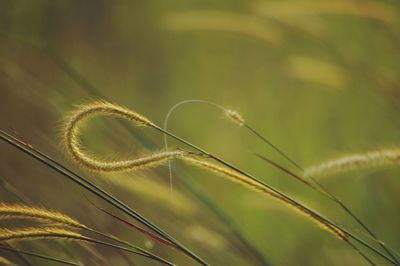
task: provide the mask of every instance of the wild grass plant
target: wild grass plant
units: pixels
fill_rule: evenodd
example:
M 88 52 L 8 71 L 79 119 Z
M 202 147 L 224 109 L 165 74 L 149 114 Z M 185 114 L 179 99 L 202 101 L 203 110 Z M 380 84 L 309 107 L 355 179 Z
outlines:
M 245 186 L 268 195 L 295 209 L 308 217 L 319 225 L 347 243 L 358 251 L 369 263 L 374 264 L 369 258 L 350 242 L 349 238 L 364 246 L 390 262 L 395 263 L 397 258 L 385 248 L 388 253 L 389 257 L 338 225 L 276 189 L 262 182 L 245 172 L 217 157 L 159 127 L 146 118 L 126 108 L 105 102 L 97 102 L 82 106 L 70 114 L 65 125 L 64 142 L 67 150 L 75 161 L 93 171 L 103 172 L 133 171 L 139 169 L 147 169 L 164 163 L 168 160 L 179 159 L 201 167 L 217 174 L 228 178 Z M 83 119 L 98 115 L 106 115 L 125 118 L 139 125 L 149 127 L 178 140 L 190 147 L 195 151 L 180 150 L 159 152 L 142 158 L 123 161 L 106 161 L 89 156 L 80 145 L 79 126 Z M 73 219 L 59 213 L 31 208 L 24 206 L 13 205 L 9 206 L 3 205 L 1 209 L 1 215 L 5 218 L 15 217 L 20 218 L 28 218 L 54 222 L 81 229 L 89 229 Z M 71 231 L 51 227 L 49 228 L 26 228 L 18 230 L 5 229 L 3 233 L 4 240 L 17 239 L 57 238 L 76 239 L 86 241 L 96 241 Z M 37 152 L 36 158 L 49 165 L 54 165 L 58 171 L 61 166 L 50 158 L 44 155 L 23 143 L 3 133 L 3 139 L 32 155 Z M 157 237 L 162 243 L 170 245 L 186 253 L 203 264 L 207 264 L 190 251 L 178 244 L 171 238 L 149 222 L 143 222 L 161 236 L 150 234 L 153 238 Z M 111 202 L 118 201 L 82 178 L 78 177 L 81 184 Z M 226 116 L 240 126 L 246 125 L 251 130 L 240 115 L 233 111 L 225 111 Z M 303 183 L 313 187 L 302 178 L 298 177 Z M 289 160 L 287 156 L 274 146 L 272 146 Z M 115 204 L 121 209 L 122 204 Z M 207 162 L 211 159 L 217 163 Z M 122 221 L 124 219 L 112 216 Z M 141 228 L 142 232 L 148 232 Z M 257 135 L 256 131 L 251 131 Z
M 132 111 L 123 107 L 105 102 L 97 102 L 95 103 L 82 106 L 72 113 L 65 127 L 65 144 L 72 157 L 79 163 L 88 168 L 95 171 L 108 171 L 112 172 L 125 171 L 132 171 L 139 168 L 144 169 L 155 166 L 155 164 L 169 160 L 179 158 L 231 179 L 248 187 L 267 194 L 277 199 L 299 211 L 301 213 L 309 217 L 315 222 L 349 244 L 359 252 L 369 263 L 374 264 L 371 260 L 346 239 L 349 237 L 392 262 L 396 263 L 397 258 L 383 245 L 390 258 L 380 252 L 367 244 L 351 233 L 344 230 L 331 221 L 323 217 L 319 214 L 275 189 L 210 153 L 205 151 L 161 128 L 146 118 Z M 137 124 L 155 129 L 171 137 L 180 141 L 196 151 L 199 158 L 204 157 L 212 159 L 223 166 L 207 162 L 202 159 L 193 158 L 193 152 L 180 150 L 156 153 L 149 156 L 133 160 L 123 161 L 104 161 L 92 158 L 85 154 L 79 144 L 78 127 L 79 122 L 89 116 L 94 116 L 97 115 L 107 115 L 125 118 Z M 225 115 L 241 126 L 245 124 L 244 119 L 234 111 L 226 110 Z M 327 194 L 333 199 L 339 202 L 332 194 Z M 252 128 L 246 125 L 253 133 L 258 134 Z M 273 146 L 278 151 L 284 155 L 280 150 Z M 286 156 L 284 156 L 293 163 L 295 163 Z M 344 208 L 346 207 L 341 203 Z
M 225 2 L 177 4 L 180 8 L 154 3 L 93 4 L 84 8 L 81 4 L 43 2 L 39 4 L 1 3 L 0 21 L 0 154 L 3 162 L 0 171 L 0 264 L 9 265 L 375 265 L 399 265 L 399 244 L 396 232 L 400 215 L 397 210 L 398 194 L 397 166 L 399 162 L 397 117 L 398 111 L 398 61 L 399 26 L 397 2 L 368 0 L 325 3 L 314 1 Z M 323 161 L 308 168 L 302 165 Z M 333 154 L 345 154 L 326 161 Z M 237 106 L 242 112 L 226 106 Z M 164 115 L 164 123 L 156 121 Z

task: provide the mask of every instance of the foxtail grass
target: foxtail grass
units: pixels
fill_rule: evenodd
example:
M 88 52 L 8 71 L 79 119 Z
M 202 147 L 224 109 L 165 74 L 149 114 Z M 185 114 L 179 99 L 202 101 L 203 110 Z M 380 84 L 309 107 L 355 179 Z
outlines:
M 54 227 L 54 228 L 51 227 L 47 228 L 32 228 L 14 229 L 10 229 L 0 228 L 0 241 L 20 240 L 45 239 L 65 239 L 70 240 L 74 239 L 83 241 L 88 240 L 84 236 L 78 233 L 68 230 L 60 228 Z
M 152 123 L 148 123 L 149 126 L 168 136 L 177 140 L 195 150 L 204 156 L 209 158 L 224 166 L 229 168 L 234 171 L 245 176 L 249 180 L 253 181 L 266 188 L 270 190 L 283 200 L 284 200 L 295 206 L 302 211 L 306 213 L 314 219 L 318 220 L 328 226 L 334 228 L 343 232 L 346 236 L 346 242 L 348 242 L 347 237 L 349 237 L 385 259 L 392 263 L 396 262 L 382 253 L 367 243 L 348 231 L 342 228 L 336 224 L 312 210 L 305 206 L 294 200 L 288 196 L 267 184 L 260 181 L 251 175 L 218 157 L 175 135 L 170 132 L 163 129 Z M 67 130 L 72 127 L 69 125 L 78 121 L 70 120 L 70 123 L 65 126 Z M 71 139 L 66 139 L 67 142 L 71 141 Z M 74 113 L 70 116 L 74 118 Z M 107 103 L 104 105 L 110 107 Z M 67 143 L 66 145 L 71 145 Z
M 301 176 L 294 173 L 283 167 L 262 155 L 256 154 L 259 157 L 274 167 L 298 180 L 310 188 L 320 193 L 336 203 L 360 225 L 369 235 L 373 239 L 379 244 L 392 259 L 398 262 L 397 258 L 392 253 L 388 247 L 381 241 L 377 239 L 376 235 L 358 217 L 340 200 L 330 192 L 320 183 L 310 175 L 306 176 L 312 180 L 316 185 L 314 185 Z M 243 117 L 236 111 L 225 107 L 215 103 L 203 100 L 196 100 L 184 100 L 174 105 L 168 112 L 164 121 L 164 130 L 167 130 L 168 126 L 168 122 L 173 112 L 179 107 L 185 104 L 194 103 L 204 103 L 215 107 L 223 112 L 226 118 L 227 118 L 238 125 L 245 128 L 272 148 L 293 165 L 302 172 L 304 172 L 303 168 L 286 154 L 247 123 Z M 373 264 L 371 260 L 357 248 L 349 242 L 345 241 L 353 248 L 364 258 L 371 264 Z M 164 141 L 166 149 L 168 148 L 166 135 L 164 135 Z M 171 167 L 169 162 L 169 164 L 169 170 Z M 171 175 L 171 169 L 169 174 Z
M 300 181 L 311 189 L 320 193 L 337 204 L 355 221 L 373 238 L 390 257 L 395 265 L 399 265 L 399 261 L 386 246 L 380 241 L 372 230 L 346 205 L 338 198 L 333 194 L 324 186 L 310 174 L 303 175 L 307 177 L 316 185 L 311 184 L 304 178 L 300 175 L 297 175 L 285 168 L 263 156 L 256 154 L 257 156 L 270 164 Z M 305 169 L 292 159 L 288 155 L 248 124 L 244 123 L 244 126 L 252 133 L 259 138 L 265 143 L 272 148 L 301 172 L 305 174 Z M 357 250 L 370 264 L 373 264 L 362 252 Z M 348 242 L 353 248 L 354 248 L 352 244 Z
M 400 148 L 395 148 L 391 149 L 372 150 L 364 153 L 359 153 L 347 155 L 326 161 L 316 165 L 310 167 L 304 170 L 304 175 L 325 176 L 332 175 L 349 172 L 353 170 L 375 168 L 380 168 L 400 165 Z
M 57 227 L 25 227 L 27 228 L 15 229 L 8 229 L 4 228 L 0 229 L 0 241 L 27 241 L 48 239 L 57 240 L 63 240 L 80 241 L 98 244 L 114 248 L 125 251 L 148 258 L 156 260 L 164 263 L 167 265 L 175 265 L 167 261 L 158 257 L 150 256 L 147 254 L 136 250 L 130 249 L 112 244 L 88 237 L 76 232 Z
M 226 177 L 231 180 L 251 189 L 268 195 L 282 203 L 287 206 L 295 210 L 309 218 L 318 225 L 340 239 L 343 240 L 347 238 L 346 233 L 328 223 L 322 219 L 307 208 L 296 203 L 288 200 L 275 192 L 269 188 L 264 186 L 257 182 L 246 177 L 246 176 L 236 172 L 229 168 L 208 162 L 203 159 L 199 159 L 191 157 L 183 157 L 183 160 L 193 165 L 198 166 L 215 173 L 221 176 Z
M 244 248 L 238 247 L 241 251 L 245 250 L 259 265 L 270 265 L 265 255 L 260 252 L 248 239 L 242 232 L 240 228 L 236 226 L 235 222 L 220 206 L 198 187 L 195 183 L 178 173 L 174 173 L 176 177 L 178 177 L 182 185 L 193 194 L 196 199 L 201 203 L 222 222 L 231 233 L 231 235 L 235 237 Z M 55 50 L 52 47 L 45 44 L 38 45 L 24 39 L 11 36 L 6 32 L 0 32 L 1 36 L 7 38 L 11 39 L 17 44 L 29 47 L 34 49 L 46 56 L 50 61 L 79 87 L 89 95 L 97 97 L 97 98 L 106 99 L 106 96 L 102 93 L 100 89 L 84 76 L 72 65 Z M 122 121 L 118 121 L 121 126 L 128 132 L 142 143 L 146 147 L 150 149 L 154 148 L 155 146 L 154 142 L 144 135 L 128 126 L 128 124 Z M 131 210 L 122 211 L 127 214 Z M 39 158 L 35 158 L 43 163 Z M 51 160 L 47 155 L 46 157 Z
M 236 227 L 235 223 L 224 210 L 220 207 L 198 187 L 188 179 L 177 173 L 175 173 L 184 187 L 189 190 L 192 194 L 222 222 L 231 233 L 243 246 L 247 252 L 249 254 L 261 265 L 270 265 L 270 264 L 265 257 L 258 249 L 251 244 L 247 238 L 243 235 L 238 227 Z M 91 96 L 95 95 L 99 98 L 106 99 L 105 95 L 85 77 L 82 75 L 71 65 L 55 51 L 49 47 L 40 48 L 47 57 L 54 62 L 56 66 L 75 82 L 80 87 Z M 150 139 L 134 130 L 125 123 L 118 121 L 122 127 L 141 142 L 141 143 L 148 148 L 154 148 L 154 144 Z M 176 198 L 176 194 L 174 194 L 174 198 Z M 243 248 L 239 249 L 243 251 Z
M 153 161 L 147 159 L 148 157 L 136 159 L 133 167 L 118 167 L 123 164 L 130 165 L 123 163 L 126 161 L 110 161 L 104 162 L 89 158 L 77 144 L 79 141 L 79 125 L 82 120 L 89 116 L 103 115 L 120 116 L 128 119 L 136 124 L 154 127 L 156 126 L 146 118 L 119 106 L 103 102 L 95 102 L 97 103 L 82 106 L 72 113 L 65 127 L 65 144 L 68 150 L 76 161 L 92 170 L 102 171 L 106 164 L 110 172 L 150 168 L 154 166 Z M 335 227 L 327 223 L 322 219 L 315 215 L 306 208 L 302 207 L 298 204 L 288 200 L 270 189 L 227 167 L 223 167 L 197 159 L 190 157 L 188 152 L 180 151 L 179 158 L 204 168 L 210 170 L 248 187 L 267 194 L 289 205 L 309 217 L 323 228 L 342 239 L 346 238 L 346 234 Z M 243 123 L 244 121 L 238 114 L 231 111 L 226 114 L 236 123 L 238 122 Z M 165 152 L 169 154 L 175 152 Z M 151 158 L 156 156 L 149 156 Z
M 269 159 L 262 155 L 256 154 L 257 156 L 271 165 L 277 168 L 298 180 L 310 188 L 320 193 L 337 204 L 354 220 L 366 231 L 371 238 L 381 246 L 384 251 L 397 263 L 399 262 L 397 258 L 392 253 L 388 247 L 381 241 L 377 237 L 370 228 L 347 207 L 342 201 L 329 191 L 318 181 L 310 174 L 306 175 L 305 176 L 311 179 L 315 184 L 309 183 L 306 179 L 299 175 L 295 174 L 284 167 Z M 248 126 L 249 129 L 251 129 L 253 133 L 259 136 L 263 140 L 277 151 L 284 157 L 293 165 L 302 172 L 306 171 L 298 164 L 279 149 L 250 127 Z M 367 260 L 370 261 L 361 251 L 357 251 Z M 351 243 L 349 243 L 352 247 Z
M 172 114 L 177 108 L 187 104 L 200 103 L 215 107 L 223 112 L 226 118 L 239 126 L 244 127 L 261 140 L 272 148 L 303 173 L 304 169 L 279 148 L 267 139 L 247 123 L 243 117 L 236 111 L 215 103 L 208 101 L 195 99 L 193 100 L 186 100 L 179 102 L 172 107 L 171 107 L 166 116 L 164 122 L 164 129 L 168 130 L 168 122 Z M 379 243 L 384 250 L 395 260 L 398 261 L 387 248 L 378 240 L 373 232 L 340 200 L 331 193 L 310 175 L 309 178 L 316 183 L 316 186 L 309 182 L 303 177 L 292 172 L 262 155 L 256 154 L 257 156 L 281 171 L 291 176 L 310 188 L 320 193 L 336 203 L 346 212 L 359 224 L 363 227 L 372 238 Z M 165 148 L 168 149 L 168 144 L 166 136 L 164 134 L 164 140 Z M 169 166 L 171 176 L 171 167 L 169 162 Z M 366 257 L 365 255 L 361 253 L 362 257 Z
M 75 219 L 68 216 L 59 212 L 51 211 L 43 208 L 33 207 L 25 205 L 19 204 L 6 204 L 2 203 L 0 206 L 0 220 L 7 219 L 25 219 L 36 220 L 47 223 L 54 224 L 58 226 L 63 226 L 72 227 L 78 229 L 82 229 L 96 234 L 111 240 L 130 247 L 151 257 L 161 260 L 161 258 L 141 248 L 131 244 L 116 237 L 112 235 L 106 234 L 99 231 L 93 229 L 81 223 Z
M 108 162 L 93 158 L 84 152 L 80 144 L 79 135 L 80 127 L 88 118 L 101 115 L 102 116 L 120 117 L 125 118 L 135 123 L 136 125 L 148 127 L 155 127 L 155 125 L 148 119 L 124 107 L 105 102 L 99 101 L 92 104 L 79 106 L 72 115 L 68 117 L 65 128 L 64 141 L 68 152 L 79 164 L 95 171 L 113 172 L 124 171 L 129 171 L 158 166 L 166 162 L 167 161 L 183 155 L 182 151 L 163 152 L 155 153 L 149 156 L 137 159 Z
M 23 142 L 1 130 L 0 131 L 0 139 L 9 144 L 50 168 L 82 187 L 126 214 L 130 217 L 136 220 L 175 245 L 184 253 L 200 264 L 205 265 L 209 265 L 190 250 L 176 240 L 140 214 L 119 200 L 115 197 L 88 180 L 67 168 L 45 154 L 34 148 L 26 146 Z
M 19 204 L 10 204 L 0 203 L 0 220 L 5 219 L 13 218 L 38 220 L 43 221 L 49 223 L 53 223 L 60 224 L 66 226 L 78 228 L 83 229 L 87 227 L 76 220 L 66 215 L 59 212 L 49 210 L 42 208 L 37 208 L 25 205 Z

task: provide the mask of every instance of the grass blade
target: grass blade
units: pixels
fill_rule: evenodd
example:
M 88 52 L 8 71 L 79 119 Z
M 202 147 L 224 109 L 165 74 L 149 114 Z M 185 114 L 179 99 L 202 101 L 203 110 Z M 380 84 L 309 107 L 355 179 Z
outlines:
M 194 260 L 203 265 L 209 265 L 195 254 L 148 220 L 144 217 L 117 199 L 113 196 L 79 175 L 73 172 L 39 151 L 31 147 L 28 147 L 17 139 L 0 130 L 0 138 L 7 143 L 20 150 L 35 159 L 51 168 L 89 191 L 95 195 L 106 201 L 132 218 L 133 218 L 153 231 L 173 243 L 179 249 Z
M 26 251 L 19 249 L 14 248 L 1 245 L 0 244 L 0 249 L 9 251 L 14 253 L 18 253 L 34 257 L 42 259 L 49 261 L 56 262 L 61 264 L 77 266 L 81 266 L 79 264 L 72 262 L 67 261 L 60 259 L 48 256 L 37 253 Z

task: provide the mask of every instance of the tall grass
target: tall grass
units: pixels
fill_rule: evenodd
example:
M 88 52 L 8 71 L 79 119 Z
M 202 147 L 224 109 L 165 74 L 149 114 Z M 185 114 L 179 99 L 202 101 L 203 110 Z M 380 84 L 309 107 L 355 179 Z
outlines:
M 66 134 L 65 143 L 68 149 L 79 141 L 77 134 L 70 133 L 79 131 L 75 127 L 83 116 L 82 113 L 99 114 L 99 115 L 106 114 L 114 116 L 119 115 L 130 120 L 150 127 L 179 141 L 193 149 L 201 155 L 215 161 L 228 169 L 224 174 L 231 177 L 233 176 L 247 186 L 255 188 L 281 200 L 286 203 L 292 206 L 332 232 L 346 242 L 354 247 L 347 238 L 348 237 L 363 245 L 372 251 L 389 261 L 395 263 L 393 259 L 388 257 L 379 251 L 360 239 L 356 236 L 348 231 L 340 227 L 336 224 L 307 207 L 272 187 L 260 181 L 252 176 L 220 158 L 190 143 L 159 127 L 145 118 L 129 110 L 121 110 L 120 106 L 104 103 L 97 104 L 92 105 L 90 104 L 85 107 L 79 109 L 70 115 L 71 118 L 65 127 Z M 91 159 L 96 164 L 101 164 L 105 163 L 109 165 L 118 165 L 121 161 L 115 161 L 101 162 Z M 203 166 L 205 165 L 215 171 L 221 171 L 219 167 L 194 161 Z M 144 160 L 141 165 L 142 168 L 146 167 L 148 161 Z M 190 152 L 186 154 L 181 154 L 182 158 L 187 159 Z M 373 264 L 362 252 L 363 257 Z M 235 172 L 236 176 L 232 175 L 229 171 Z M 87 154 L 82 154 L 82 157 L 87 158 Z M 78 158 L 76 161 L 81 162 L 82 158 Z M 81 154 L 77 152 L 74 156 L 79 156 Z M 89 168 L 96 169 L 95 165 Z M 121 170 L 117 167 L 116 171 Z
M 188 100 L 182 101 L 174 105 L 168 112 L 164 121 L 164 130 L 168 129 L 168 122 L 172 114 L 177 108 L 186 104 L 200 103 L 215 107 L 223 112 L 228 119 L 240 126 L 245 128 L 266 144 L 272 148 L 289 162 L 304 174 L 305 178 L 292 172 L 262 155 L 254 154 L 271 165 L 276 168 L 301 182 L 308 187 L 315 191 L 320 193 L 336 203 L 348 214 L 368 233 L 371 238 L 375 240 L 392 259 L 398 263 L 400 263 L 389 247 L 379 240 L 373 232 L 360 218 L 355 215 L 353 211 L 319 182 L 313 176 L 315 173 L 306 170 L 264 136 L 248 124 L 242 116 L 237 112 L 212 102 L 197 99 L 195 100 Z M 352 160 L 356 162 L 356 158 L 360 161 L 368 165 L 366 157 L 370 155 L 370 162 L 375 160 L 374 164 L 378 164 L 384 161 L 387 163 L 397 161 L 398 154 L 398 150 L 385 150 L 380 153 L 376 152 L 366 153 L 363 158 L 362 155 L 346 157 L 316 166 L 311 168 L 311 171 L 314 169 L 321 169 L 330 168 L 327 166 L 339 165 L 346 160 L 350 166 Z M 197 161 L 196 163 L 220 174 L 224 174 L 230 177 L 237 181 L 240 180 L 245 183 L 241 176 L 238 176 L 231 172 L 205 162 Z M 316 222 L 321 226 L 340 238 L 345 239 L 344 233 L 326 225 L 324 222 L 317 219 Z M 374 264 L 367 256 L 354 246 L 350 244 L 353 248 L 363 256 L 370 264 Z M 288 203 L 283 199 L 267 190 L 266 193 L 280 200 L 284 203 Z M 256 184 L 248 183 L 249 186 L 262 192 L 264 188 L 259 188 Z M 164 143 L 166 148 L 168 148 L 168 144 L 166 136 L 164 134 Z M 306 178 L 310 179 L 314 184 L 307 181 Z M 170 174 L 171 176 L 171 167 L 169 164 Z M 192 162 L 197 160 L 190 159 Z M 289 202 L 288 206 L 292 206 Z
M 173 264 L 145 250 L 120 239 L 114 236 L 95 230 L 64 214 L 46 209 L 17 204 L 3 204 L 0 205 L 0 221 L 6 219 L 27 219 L 31 221 L 38 221 L 44 223 L 44 225 L 37 227 L 27 227 L 15 229 L 2 228 L 0 235 L 0 241 L 19 240 L 27 240 L 48 238 L 55 239 L 72 239 L 80 241 L 85 241 L 104 245 L 116 248 L 156 260 L 169 265 Z M 132 249 L 121 247 L 91 238 L 83 235 L 75 231 L 71 231 L 71 228 L 91 232 L 123 245 L 127 246 Z
M 231 233 L 243 246 L 248 254 L 260 265 L 268 265 L 270 264 L 263 254 L 253 245 L 241 231 L 235 223 L 235 222 L 222 208 L 197 186 L 190 180 L 178 173 L 174 173 L 184 187 L 194 195 L 197 200 L 201 203 L 222 222 Z M 37 50 L 44 55 L 46 55 L 53 63 L 79 86 L 85 92 L 92 96 L 96 96 L 97 98 L 106 99 L 106 96 L 91 82 L 69 63 L 56 51 L 46 44 L 38 45 L 14 36 L 12 38 L 6 33 L 1 33 L 3 37 L 12 39 L 17 43 Z M 134 130 L 125 123 L 121 123 L 121 126 L 148 148 L 154 148 L 155 146 L 152 140 Z M 237 248 L 243 251 L 242 246 Z
M 146 226 L 172 243 L 179 249 L 190 257 L 199 262 L 200 264 L 207 265 L 205 262 L 192 252 L 173 238 L 159 228 L 137 212 L 110 194 L 105 191 L 86 179 L 68 169 L 46 155 L 37 150 L 32 147 L 26 146 L 26 144 L 0 130 L 0 138 L 6 142 L 47 166 L 59 173 L 70 180 L 86 189 L 98 197 L 104 200 L 110 204 Z
M 335 202 L 366 230 L 374 244 L 378 243 L 387 255 L 348 230 L 316 212 L 307 206 L 222 159 L 171 133 L 166 124 L 161 128 L 143 116 L 124 107 L 104 101 L 78 107 L 76 111 L 69 114 L 64 137 L 68 154 L 83 168 L 107 177 L 107 173 L 142 170 L 158 167 L 176 160 L 182 161 L 233 181 L 253 190 L 265 194 L 304 215 L 352 247 L 372 265 L 377 264 L 359 248 L 360 244 L 389 263 L 398 265 L 398 254 L 381 241 L 376 236 L 353 211 L 333 194 L 314 176 L 346 173 L 351 170 L 372 167 L 384 167 L 398 164 L 398 155 L 392 151 L 373 151 L 361 154 L 354 154 L 322 163 L 305 169 L 246 122 L 240 114 L 233 110 L 211 103 L 222 110 L 228 119 L 251 132 L 287 159 L 298 170 L 292 171 L 261 154 L 256 154 L 259 158 Z M 227 32 L 244 35 L 275 45 L 274 53 L 286 45 L 282 41 L 291 39 L 287 31 L 281 24 L 288 25 L 294 29 L 302 29 L 301 34 L 309 30 L 321 37 L 328 32 L 320 31 L 319 19 L 327 15 L 339 17 L 352 16 L 364 19 L 365 23 L 395 27 L 398 20 L 393 7 L 388 4 L 369 0 L 361 2 L 338 1 L 333 3 L 320 3 L 316 1 L 307 1 L 299 6 L 295 1 L 256 3 L 253 10 L 257 14 L 249 14 L 227 11 L 187 11 L 173 12 L 164 17 L 162 27 L 175 31 L 206 31 Z M 80 141 L 80 129 L 88 120 L 98 115 L 128 119 L 136 125 L 152 128 L 163 134 L 166 140 L 172 138 L 186 145 L 188 149 L 169 150 L 166 143 L 166 149 L 160 152 L 154 152 L 140 158 L 121 160 L 106 160 L 84 148 Z M 208 264 L 191 250 L 177 241 L 145 217 L 83 176 L 72 171 L 37 149 L 1 131 L 0 136 L 5 141 L 91 192 L 127 215 L 129 220 L 112 212 L 100 207 L 99 209 L 115 219 L 148 236 L 153 236 L 182 252 L 201 264 Z M 46 237 L 46 230 L 57 232 L 62 236 L 61 229 L 64 233 L 81 234 L 88 233 L 106 238 L 144 255 L 152 256 L 129 243 L 111 235 L 94 230 L 69 217 L 57 212 L 18 204 L 0 206 L 0 218 L 32 220 L 40 223 L 42 227 L 3 230 L 4 236 L 14 236 L 13 240 L 18 240 L 18 234 L 27 236 L 24 240 Z M 329 47 L 328 51 L 346 61 L 340 63 L 310 56 L 289 55 L 285 62 L 289 64 L 291 76 L 306 82 L 314 82 L 338 89 L 344 89 L 353 78 L 345 72 L 350 69 L 372 81 L 375 75 L 353 66 L 354 60 L 340 54 L 336 47 Z M 174 172 L 169 166 L 171 179 L 173 175 L 216 215 L 261 265 L 267 265 L 269 261 L 243 235 L 234 222 L 216 202 L 212 201 L 181 172 Z M 84 77 L 49 46 L 45 45 L 38 48 L 39 54 L 44 54 L 80 86 L 93 97 L 106 99 L 93 84 Z M 155 150 L 154 143 L 124 123 L 125 128 L 151 150 Z M 130 191 L 142 191 L 155 183 L 147 182 L 142 188 Z M 326 44 L 327 40 L 318 39 L 314 41 Z M 117 184 L 124 187 L 124 180 L 118 180 Z M 135 219 L 142 227 L 138 226 L 129 219 Z M 21 250 L 13 249 L 20 254 L 28 254 Z M 14 194 L 23 201 L 25 196 Z M 42 237 L 36 230 L 42 230 Z M 153 200 L 163 201 L 162 197 Z M 79 233 L 72 230 L 79 229 Z

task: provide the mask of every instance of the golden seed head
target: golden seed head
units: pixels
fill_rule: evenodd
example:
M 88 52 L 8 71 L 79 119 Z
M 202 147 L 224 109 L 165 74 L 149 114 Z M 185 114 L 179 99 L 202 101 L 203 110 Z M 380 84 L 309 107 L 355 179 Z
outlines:
M 87 153 L 80 143 L 79 133 L 84 121 L 95 116 L 108 116 L 125 118 L 140 126 L 146 126 L 155 128 L 159 128 L 146 118 L 124 107 L 106 102 L 99 101 L 91 104 L 81 106 L 70 115 L 65 127 L 64 141 L 67 150 L 73 159 L 82 166 L 94 171 L 101 172 L 114 172 L 129 171 L 141 169 L 147 169 L 153 167 L 159 166 L 167 161 L 184 155 L 187 152 L 181 151 L 167 151 L 154 153 L 137 159 L 119 160 L 102 160 L 95 158 Z
M 42 228 L 38 228 L 33 228 L 11 229 L 0 229 L 0 241 L 19 240 L 46 239 L 44 238 L 57 239 L 73 239 L 84 240 L 85 237 L 78 233 L 68 230 L 57 228 L 50 227 Z
M 329 232 L 333 235 L 341 239 L 346 239 L 346 234 L 341 230 L 331 225 L 313 213 L 302 206 L 294 202 L 289 200 L 278 194 L 270 188 L 266 187 L 244 175 L 237 172 L 229 168 L 206 161 L 202 158 L 195 158 L 195 156 L 191 156 L 187 155 L 187 156 L 181 158 L 186 162 L 203 168 L 216 174 L 229 179 L 234 182 L 238 183 L 246 187 L 261 193 L 268 195 L 274 199 L 282 203 L 286 206 L 309 218 L 323 229 L 327 230 Z
M 375 167 L 382 167 L 387 166 L 396 165 L 400 164 L 400 149 L 393 148 L 395 149 L 375 150 L 364 153 L 346 155 L 335 159 L 329 160 L 319 164 L 312 166 L 305 170 L 305 175 L 313 176 L 314 175 L 328 175 L 340 173 L 345 172 L 356 169 L 361 169 Z
M 5 219 L 11 219 L 15 218 L 18 219 L 30 219 L 50 223 L 55 223 L 60 225 L 73 227 L 80 228 L 85 228 L 87 227 L 76 220 L 66 215 L 59 212 L 49 210 L 42 208 L 31 207 L 29 206 L 17 204 L 8 204 L 0 203 L 0 220 Z

